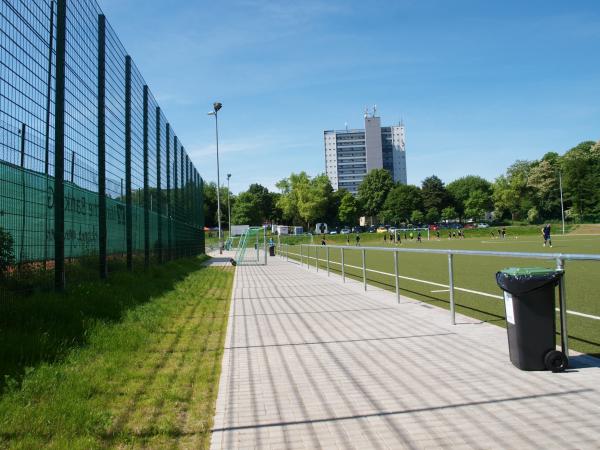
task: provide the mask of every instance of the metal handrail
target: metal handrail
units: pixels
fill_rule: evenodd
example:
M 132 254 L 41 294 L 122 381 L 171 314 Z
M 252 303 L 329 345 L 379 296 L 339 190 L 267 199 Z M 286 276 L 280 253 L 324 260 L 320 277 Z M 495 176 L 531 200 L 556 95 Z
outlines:
M 560 253 L 537 253 L 515 252 L 482 251 L 470 250 L 436 249 L 419 249 L 397 248 L 390 248 L 370 246 L 327 245 L 327 247 L 349 250 L 370 250 L 394 252 L 413 253 L 450 254 L 457 255 L 480 256 L 486 256 L 509 257 L 554 260 L 558 259 L 571 260 L 587 260 L 600 261 L 600 254 L 582 254 Z M 306 247 L 322 247 L 324 246 L 313 244 L 296 244 Z
M 441 249 L 423 249 L 389 248 L 366 246 L 355 246 L 327 245 L 327 272 L 329 276 L 329 248 L 341 249 L 342 278 L 345 283 L 345 274 L 344 251 L 360 251 L 362 262 L 362 274 L 364 289 L 367 290 L 366 266 L 365 262 L 367 250 L 390 252 L 394 253 L 394 266 L 395 290 L 398 303 L 400 302 L 400 294 L 397 253 L 419 253 L 448 255 L 448 270 L 451 324 L 456 325 L 456 313 L 454 293 L 453 255 L 517 258 L 552 260 L 556 261 L 556 270 L 564 273 L 565 261 L 600 261 L 600 254 L 544 253 L 508 252 L 488 251 Z M 565 277 L 562 276 L 559 283 L 559 296 L 561 331 L 561 348 L 568 358 L 568 339 Z M 318 249 L 323 245 L 307 244 L 298 244 L 300 248 L 300 264 L 303 265 L 303 248 L 307 247 L 307 268 L 310 267 L 310 248 L 315 248 L 318 272 Z M 284 253 L 289 261 L 289 244 L 280 244 L 279 254 Z M 286 246 L 285 252 L 281 251 L 284 245 Z

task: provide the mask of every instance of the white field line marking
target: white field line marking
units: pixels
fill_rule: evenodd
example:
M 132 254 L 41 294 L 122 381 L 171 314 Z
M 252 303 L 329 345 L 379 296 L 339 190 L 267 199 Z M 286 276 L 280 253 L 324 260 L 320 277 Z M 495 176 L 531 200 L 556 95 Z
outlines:
M 445 292 L 449 292 L 449 289 L 443 289 L 439 290 L 435 290 L 429 291 L 432 293 L 438 293 Z
M 425 280 L 398 275 L 399 278 L 439 287 L 446 288 L 436 292 L 445 292 L 449 291 L 449 285 L 442 284 Z M 492 298 L 499 300 L 504 300 L 503 296 L 457 287 L 455 284 L 454 289 L 460 291 L 470 293 L 476 295 Z M 600 316 L 593 315 L 570 310 L 566 310 L 568 314 L 574 315 L 595 320 L 600 320 Z M 389 273 L 366 268 L 366 271 L 388 276 L 394 277 L 394 274 Z M 348 267 L 362 270 L 362 267 L 346 264 L 345 267 Z M 330 260 L 330 264 L 342 265 L 341 263 Z M 300 254 L 290 252 L 289 255 L 293 255 L 300 256 Z M 316 259 L 316 258 L 308 256 L 308 259 Z M 306 255 L 303 255 L 303 259 L 307 257 Z M 324 261 L 323 259 L 319 258 L 319 261 Z M 558 311 L 559 311 L 559 308 L 554 308 Z M 432 293 L 437 291 L 431 291 Z

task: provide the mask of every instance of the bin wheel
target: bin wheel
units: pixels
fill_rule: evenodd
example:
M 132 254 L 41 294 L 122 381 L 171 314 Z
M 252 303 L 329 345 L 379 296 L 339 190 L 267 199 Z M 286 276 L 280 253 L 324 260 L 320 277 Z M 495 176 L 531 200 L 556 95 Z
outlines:
M 555 373 L 564 371 L 568 365 L 568 360 L 565 354 L 561 351 L 555 350 L 551 350 L 545 355 L 544 359 L 544 363 L 547 370 L 550 370 Z
M 230 262 L 232 265 L 232 266 L 236 266 L 237 265 L 236 261 L 232 258 L 231 257 Z

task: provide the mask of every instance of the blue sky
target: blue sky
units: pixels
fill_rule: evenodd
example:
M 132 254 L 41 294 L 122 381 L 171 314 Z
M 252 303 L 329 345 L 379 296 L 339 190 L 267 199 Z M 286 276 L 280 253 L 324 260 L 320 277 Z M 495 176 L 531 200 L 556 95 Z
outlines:
M 407 128 L 407 167 L 409 183 L 418 184 L 427 176 L 436 174 L 446 182 L 468 174 L 477 174 L 492 180 L 516 159 L 537 159 L 550 150 L 563 152 L 583 140 L 600 139 L 600 2 L 596 0 L 560 1 L 415 0 L 369 1 L 301 0 L 289 1 L 98 0 L 105 14 L 138 66 L 205 180 L 216 181 L 216 167 L 213 119 L 206 115 L 215 99 L 224 105 L 219 117 L 221 141 L 221 174 L 232 172 L 231 189 L 237 193 L 256 181 L 272 189 L 278 180 L 303 169 L 313 176 L 324 171 L 323 129 L 362 127 L 364 107 L 376 104 L 383 124 L 390 125 L 403 119 Z

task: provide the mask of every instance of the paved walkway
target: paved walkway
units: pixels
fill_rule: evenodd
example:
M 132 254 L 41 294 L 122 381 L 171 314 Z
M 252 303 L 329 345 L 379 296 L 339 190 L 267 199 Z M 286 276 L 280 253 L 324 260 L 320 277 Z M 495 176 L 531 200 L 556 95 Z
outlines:
M 573 369 L 566 373 L 524 372 L 513 367 L 509 360 L 505 330 L 458 315 L 458 326 L 449 325 L 448 312 L 404 297 L 398 306 L 394 294 L 373 288 L 366 293 L 358 282 L 342 283 L 339 277 L 307 269 L 278 258 L 269 258 L 269 266 L 241 266 L 237 268 L 212 439 L 212 449 L 254 448 L 355 449 L 384 448 L 600 448 L 600 368 L 594 358 L 580 356 L 572 358 Z
M 211 257 L 205 261 L 202 265 L 209 266 L 231 266 L 231 258 L 235 257 L 235 252 L 229 251 L 224 251 L 221 255 L 218 250 L 213 250 L 208 252 L 207 251 L 207 255 Z

